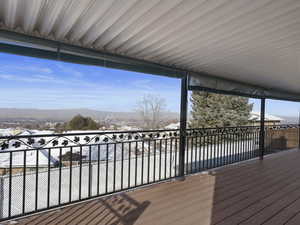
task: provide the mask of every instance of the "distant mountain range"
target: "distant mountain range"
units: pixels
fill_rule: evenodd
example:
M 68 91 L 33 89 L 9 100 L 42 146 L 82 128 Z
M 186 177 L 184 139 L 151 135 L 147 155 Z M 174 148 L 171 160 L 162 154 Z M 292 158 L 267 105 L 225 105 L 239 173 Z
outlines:
M 0 121 L 15 120 L 29 120 L 52 121 L 67 121 L 76 115 L 80 114 L 84 116 L 88 116 L 96 120 L 107 120 L 105 119 L 114 120 L 126 120 L 124 121 L 133 120 L 139 120 L 138 112 L 117 112 L 101 111 L 89 109 L 80 108 L 76 109 L 28 109 L 6 108 L 0 108 Z M 166 119 L 170 120 L 179 118 L 179 114 L 172 112 L 167 112 L 163 114 L 162 119 Z
M 124 121 L 133 121 L 133 120 L 137 121 L 140 119 L 137 112 L 116 112 L 102 111 L 82 108 L 74 109 L 48 109 L 10 108 L 0 108 L 0 121 L 19 120 L 25 120 L 54 121 L 67 121 L 76 115 L 80 114 L 84 116 L 88 116 L 96 120 L 103 121 L 101 120 Z M 179 120 L 179 113 L 171 112 L 166 112 L 162 114 L 162 119 L 171 120 Z M 283 119 L 282 123 L 298 123 L 298 117 L 288 116 L 284 116 L 280 115 L 279 117 Z

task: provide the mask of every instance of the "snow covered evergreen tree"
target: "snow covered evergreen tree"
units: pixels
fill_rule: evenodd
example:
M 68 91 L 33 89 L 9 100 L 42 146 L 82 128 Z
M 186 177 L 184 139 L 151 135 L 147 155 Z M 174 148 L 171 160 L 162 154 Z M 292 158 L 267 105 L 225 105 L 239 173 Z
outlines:
M 244 97 L 235 96 L 229 95 L 224 95 L 212 93 L 202 92 L 197 91 L 192 93 L 191 97 L 192 107 L 192 118 L 190 126 L 195 128 L 216 127 L 220 127 L 237 126 L 246 125 L 250 116 L 250 112 L 252 111 L 253 104 L 249 104 L 249 99 Z

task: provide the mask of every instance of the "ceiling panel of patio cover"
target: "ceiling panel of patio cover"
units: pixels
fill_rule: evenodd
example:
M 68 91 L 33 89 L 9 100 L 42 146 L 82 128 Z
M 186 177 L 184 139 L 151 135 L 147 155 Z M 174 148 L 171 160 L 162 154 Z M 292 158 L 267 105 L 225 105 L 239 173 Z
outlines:
M 83 0 L 0 0 L 0 28 L 43 38 L 80 46 L 118 55 L 126 56 L 180 69 L 194 72 L 194 76 L 205 73 L 230 80 L 261 87 L 266 89 L 300 96 L 300 1 L 296 0 Z

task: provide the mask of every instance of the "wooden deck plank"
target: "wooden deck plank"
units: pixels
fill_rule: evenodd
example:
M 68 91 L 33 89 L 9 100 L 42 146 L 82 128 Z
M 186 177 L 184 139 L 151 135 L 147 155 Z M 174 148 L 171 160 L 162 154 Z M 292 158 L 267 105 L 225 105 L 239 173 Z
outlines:
M 244 224 L 262 224 L 266 223 L 282 211 L 287 207 L 294 203 L 296 201 L 300 199 L 300 188 L 298 187 L 299 188 L 295 191 L 288 193 L 282 198 L 275 202 L 271 205 L 267 207 L 262 210 L 257 214 L 246 221 L 245 220 Z
M 252 217 L 254 217 L 263 210 L 269 206 L 276 203 L 279 199 L 293 192 L 297 192 L 300 188 L 300 176 L 294 176 L 298 178 L 293 179 L 282 179 L 281 185 L 275 185 L 267 187 L 263 190 L 257 194 L 253 192 L 249 195 L 246 202 L 247 202 L 246 206 L 232 214 L 227 214 L 226 219 L 218 224 L 236 224 L 241 223 Z M 217 210 L 214 210 L 214 213 L 217 213 Z M 239 207 L 243 204 L 239 203 Z M 292 173 L 291 176 L 292 178 Z
M 276 215 L 269 220 L 269 221 L 264 224 L 268 225 L 276 225 L 283 224 L 295 217 L 299 212 L 300 214 L 300 199 L 296 199 L 293 203 L 282 210 Z M 299 224 L 300 224 L 299 220 L 298 223 Z
M 213 205 L 215 211 L 216 206 L 218 206 L 218 204 L 220 202 L 223 206 L 223 209 L 226 209 L 226 203 L 227 205 L 226 196 L 229 199 L 236 197 L 234 196 L 229 195 L 224 192 L 222 197 L 225 199 L 221 199 L 221 194 L 219 201 L 214 198 L 213 202 L 212 203 L 212 198 L 208 199 L 210 198 L 204 199 L 202 194 L 196 195 L 192 192 L 189 199 L 187 195 L 183 198 L 187 201 L 181 203 L 179 202 L 181 205 L 181 207 L 185 209 L 191 206 L 193 207 L 198 204 L 196 203 L 201 201 L 201 205 L 196 209 L 199 210 L 198 216 L 201 216 L 203 219 L 206 215 L 205 214 L 210 212 L 210 210 L 207 212 L 206 209 L 208 209 L 212 207 Z M 175 203 L 174 206 L 172 207 L 167 207 L 164 211 L 164 213 L 168 212 L 170 214 L 175 213 L 177 209 L 177 205 Z M 266 190 L 268 187 L 272 187 L 272 183 L 271 182 L 269 186 L 265 185 L 264 187 L 260 187 L 261 189 L 265 188 Z M 242 192 L 240 197 L 246 196 L 247 197 L 248 196 L 247 192 Z M 143 222 L 147 219 L 145 214 Z M 255 194 L 255 190 L 252 191 L 251 188 L 252 194 Z M 253 183 L 252 186 L 255 187 L 256 183 Z M 176 202 L 172 199 L 172 204 Z M 191 213 L 192 213 L 196 210 L 192 210 Z M 158 214 L 162 214 L 158 211 L 157 212 Z M 153 216 L 153 212 L 151 212 L 152 217 Z M 178 216 L 176 215 L 173 217 L 175 218 Z M 238 199 L 237 202 L 239 201 Z
M 203 200 L 205 199 L 201 198 L 199 200 L 194 198 L 192 201 L 193 202 L 187 201 L 186 202 L 188 203 L 186 206 L 185 202 L 181 203 L 182 208 L 185 208 L 189 206 L 190 204 L 195 205 L 197 205 L 194 203 L 201 201 L 201 205 L 200 210 L 203 210 L 199 213 L 202 214 L 202 211 L 207 207 L 209 207 L 209 204 L 213 204 L 209 201 L 207 202 Z M 218 196 L 225 198 L 223 199 L 226 199 L 226 192 L 225 192 Z M 256 183 L 254 182 L 250 184 L 253 185 L 251 186 L 255 187 Z M 231 187 L 232 190 L 236 190 L 236 187 L 234 186 Z M 214 204 L 216 204 L 217 200 L 218 199 L 214 198 Z M 234 197 L 235 196 L 228 196 L 229 198 L 227 199 L 230 199 Z M 281 179 L 284 179 L 286 175 L 290 175 L 291 174 L 287 174 Z M 169 210 L 169 208 L 167 208 L 164 212 Z M 176 206 L 174 210 L 175 212 L 176 210 Z M 220 191 L 216 192 L 219 193 L 219 192 Z M 171 201 L 174 202 L 174 200 Z M 144 219 L 146 219 L 145 216 Z M 203 196 L 202 193 L 201 195 Z M 234 185 L 236 185 L 235 183 Z M 219 185 L 218 187 L 220 187 Z M 194 193 L 193 195 L 195 195 Z M 171 211 L 170 213 L 172 213 Z
M 300 211 L 299 211 L 296 213 L 291 217 L 287 220 L 285 225 L 299 225 L 300 223 Z
M 263 224 L 282 224 L 286 222 L 290 224 L 300 224 L 300 168 L 299 164 L 300 158 L 300 151 L 292 150 L 266 157 L 264 161 L 254 160 L 220 168 L 205 174 L 199 174 L 187 177 L 185 181 L 174 181 L 157 184 L 144 188 L 66 207 L 56 211 L 43 213 L 18 220 L 18 224 L 42 225 L 67 224 L 86 224 L 90 225 L 97 224 L 149 225 L 156 224 L 161 225 L 170 224 L 174 225 L 193 224 L 207 225 L 218 224 Z

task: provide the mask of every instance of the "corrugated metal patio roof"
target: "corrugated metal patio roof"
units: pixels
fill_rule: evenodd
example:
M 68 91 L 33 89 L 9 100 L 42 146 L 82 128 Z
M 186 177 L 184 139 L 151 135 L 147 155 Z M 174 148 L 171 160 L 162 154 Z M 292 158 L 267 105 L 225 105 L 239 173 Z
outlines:
M 128 57 L 184 70 L 215 75 L 215 76 L 262 87 L 288 92 L 300 96 L 299 86 L 300 80 L 300 1 L 295 0 L 196 0 L 64 0 L 2 0 L 0 4 L 0 28 L 37 37 L 58 41 L 99 51 Z

